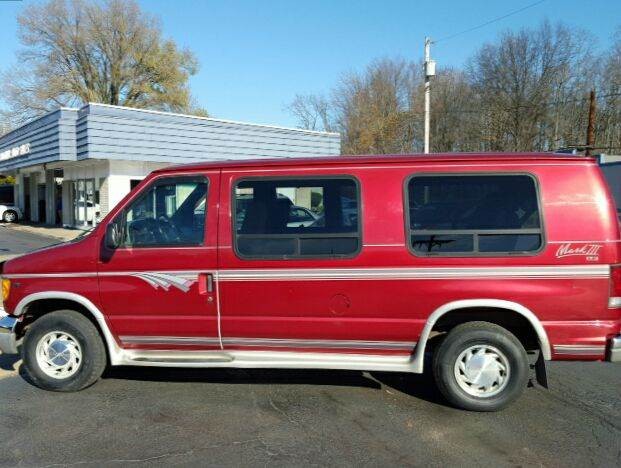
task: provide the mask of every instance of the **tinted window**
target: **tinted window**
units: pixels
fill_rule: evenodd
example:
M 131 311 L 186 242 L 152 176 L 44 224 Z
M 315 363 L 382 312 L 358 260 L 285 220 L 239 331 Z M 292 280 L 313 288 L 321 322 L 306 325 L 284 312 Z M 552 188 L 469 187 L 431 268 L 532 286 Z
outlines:
M 533 178 L 525 175 L 513 175 L 475 176 L 461 175 L 457 176 L 417 176 L 410 179 L 407 188 L 408 215 L 411 247 L 417 253 L 431 255 L 435 254 L 494 253 L 524 253 L 538 250 L 542 244 L 542 233 L 536 186 Z
M 239 182 L 234 188 L 234 207 L 235 239 L 237 252 L 243 257 L 260 258 L 293 258 L 319 256 L 340 257 L 355 254 L 360 246 L 359 211 L 359 196 L 357 184 L 352 178 L 323 178 L 315 179 L 303 178 L 299 179 L 246 180 Z
M 124 246 L 138 247 L 169 246 L 188 246 L 201 245 L 204 239 L 205 217 L 205 204 L 207 192 L 207 180 L 201 177 L 197 178 L 182 177 L 162 179 L 155 182 L 120 215 L 120 219 L 115 221 L 121 223 L 124 234 Z

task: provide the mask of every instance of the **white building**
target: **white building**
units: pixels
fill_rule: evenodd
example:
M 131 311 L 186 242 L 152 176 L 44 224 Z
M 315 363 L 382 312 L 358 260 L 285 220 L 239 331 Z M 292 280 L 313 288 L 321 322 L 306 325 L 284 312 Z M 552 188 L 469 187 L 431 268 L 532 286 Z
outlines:
M 29 221 L 80 227 L 93 226 L 141 180 L 151 171 L 168 165 L 222 159 L 244 159 L 340 155 L 340 138 L 337 134 L 246 123 L 91 103 L 79 109 L 60 108 L 0 137 L 0 174 L 16 176 L 15 201 Z

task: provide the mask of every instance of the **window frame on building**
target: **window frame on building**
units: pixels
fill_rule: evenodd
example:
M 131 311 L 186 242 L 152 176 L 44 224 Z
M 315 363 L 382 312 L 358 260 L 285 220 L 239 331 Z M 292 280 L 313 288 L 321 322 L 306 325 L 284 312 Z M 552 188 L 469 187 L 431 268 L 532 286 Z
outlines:
M 444 172 L 420 172 L 411 174 L 405 178 L 403 186 L 403 200 L 405 227 L 405 241 L 407 248 L 411 254 L 417 257 L 504 257 L 509 256 L 513 257 L 536 256 L 546 248 L 546 241 L 544 215 L 542 207 L 540 184 L 536 175 L 526 172 Z M 506 177 L 509 176 L 525 176 L 532 180 L 535 193 L 539 223 L 539 228 L 481 229 L 471 229 L 421 230 L 411 229 L 409 187 L 412 180 L 417 178 L 444 177 Z M 445 251 L 426 252 L 413 248 L 412 236 L 418 234 L 430 234 L 432 233 L 439 235 L 472 235 L 473 249 L 468 251 L 457 251 L 453 252 Z M 538 248 L 533 250 L 499 251 L 480 251 L 478 239 L 480 235 L 539 235 L 540 243 Z
M 259 176 L 242 176 L 232 181 L 230 202 L 231 210 L 231 231 L 233 251 L 239 259 L 248 261 L 265 260 L 288 260 L 339 259 L 352 259 L 359 255 L 363 247 L 363 214 L 361 184 L 358 178 L 351 174 L 309 175 L 293 175 L 263 177 Z M 238 245 L 237 220 L 237 203 L 236 190 L 241 183 L 255 181 L 268 182 L 273 181 L 277 182 L 284 181 L 312 181 L 339 180 L 344 179 L 352 181 L 356 191 L 357 215 L 357 224 L 355 233 L 328 233 L 322 234 L 318 233 L 300 234 L 242 234 L 246 236 L 253 236 L 260 237 L 271 236 L 285 238 L 295 237 L 302 238 L 354 238 L 358 240 L 356 250 L 346 254 L 312 254 L 308 255 L 292 254 L 264 254 L 250 255 L 240 252 Z M 299 253 L 300 244 L 298 241 L 296 249 Z
M 101 205 L 100 208 L 100 219 L 98 222 L 96 207 L 98 205 L 97 200 L 100 196 L 99 192 L 101 187 L 100 182 L 101 178 L 97 177 L 84 177 L 70 180 L 71 186 L 71 198 L 73 225 L 78 227 L 91 228 L 95 227 L 101 220 Z M 89 203 L 87 190 L 88 184 L 92 185 L 93 191 L 91 203 L 92 219 L 88 220 L 88 214 L 89 210 L 88 203 Z M 82 205 L 80 205 L 79 194 L 83 192 L 84 198 Z M 80 219 L 80 212 L 82 212 L 83 220 Z M 82 184 L 82 189 L 79 188 Z

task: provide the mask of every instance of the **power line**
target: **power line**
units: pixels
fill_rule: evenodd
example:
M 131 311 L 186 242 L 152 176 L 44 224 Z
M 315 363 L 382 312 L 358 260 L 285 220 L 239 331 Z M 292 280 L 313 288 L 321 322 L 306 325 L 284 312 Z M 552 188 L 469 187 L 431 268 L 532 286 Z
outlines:
M 501 20 L 524 11 L 538 5 L 542 3 L 547 0 L 540 0 L 538 1 L 513 11 L 501 16 L 495 18 L 486 22 L 473 27 L 436 40 L 433 42 L 437 44 L 437 43 L 449 40 L 460 35 L 464 34 L 480 29 L 493 23 Z

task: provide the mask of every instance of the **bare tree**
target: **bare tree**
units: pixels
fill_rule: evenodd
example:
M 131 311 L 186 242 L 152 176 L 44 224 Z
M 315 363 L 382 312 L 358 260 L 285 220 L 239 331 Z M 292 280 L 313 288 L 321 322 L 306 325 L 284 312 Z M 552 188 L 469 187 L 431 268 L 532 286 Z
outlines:
M 431 110 L 431 133 L 433 137 L 431 143 L 431 150 L 435 152 L 466 151 L 480 151 L 485 147 L 482 143 L 485 139 L 485 135 L 482 131 L 486 126 L 482 119 L 484 115 L 480 111 L 480 106 L 476 105 L 477 97 L 469 83 L 467 75 L 462 71 L 450 68 L 440 69 L 433 83 L 433 96 Z
M 621 152 L 621 26 L 617 28 L 612 47 L 604 56 L 602 62 L 602 68 L 600 81 L 598 86 L 601 98 L 598 103 L 599 108 L 596 135 L 596 146 L 603 146 L 609 152 Z
M 286 108 L 297 118 L 299 125 L 303 128 L 311 130 L 326 131 L 330 132 L 334 130 L 334 125 L 329 100 L 322 96 L 309 94 L 310 95 L 296 95 L 291 104 Z
M 343 75 L 328 97 L 317 95 L 298 95 L 289 107 L 301 127 L 311 129 L 318 129 L 341 132 L 343 140 L 343 152 L 350 154 L 375 153 L 396 153 L 413 151 L 414 145 L 413 95 L 415 84 L 419 80 L 417 66 L 402 60 L 383 59 L 375 61 L 360 73 L 350 73 Z
M 146 107 L 164 110 L 187 111 L 191 109 L 191 98 L 187 79 L 197 71 L 197 62 L 191 51 L 179 49 L 172 41 L 163 39 L 161 29 L 157 19 L 143 12 L 134 0 L 110 0 L 89 2 L 84 0 L 51 0 L 46 3 L 29 5 L 19 17 L 19 35 L 24 48 L 18 55 L 19 65 L 5 73 L 3 79 L 4 100 L 9 104 L 9 112 L 14 121 L 22 122 L 56 107 L 96 102 L 135 107 Z
M 285 108 L 296 120 L 299 128 L 316 131 L 338 131 L 335 126 L 332 114 L 334 110 L 331 101 L 323 95 L 317 94 L 296 94 L 294 98 Z
M 609 148 L 621 148 L 621 27 L 611 48 L 600 57 L 589 54 L 594 38 L 582 31 L 544 22 L 539 28 L 504 32 L 496 42 L 482 46 L 470 60 L 465 71 L 449 68 L 439 69 L 433 83 L 431 109 L 432 151 L 516 151 L 553 150 L 564 146 L 584 145 L 588 110 L 588 92 L 596 87 L 599 91 L 596 145 Z M 383 59 L 372 62 L 363 72 L 345 74 L 329 94 L 329 98 L 311 95 L 296 98 L 291 107 L 301 126 L 308 128 L 328 128 L 319 116 L 329 116 L 329 128 L 341 132 L 343 151 L 350 154 L 411 152 L 421 150 L 423 97 L 422 74 L 420 64 L 396 59 Z
M 333 93 L 333 104 L 336 110 L 338 126 L 343 136 L 343 144 L 345 151 L 353 154 L 368 153 L 394 153 L 412 151 L 413 140 L 411 112 L 411 91 L 416 74 L 412 65 L 402 60 L 393 60 L 385 59 L 374 62 L 361 74 L 352 73 L 345 75 Z
M 558 120 L 550 121 L 550 107 L 559 106 L 570 96 L 574 98 L 577 70 L 583 62 L 587 60 L 584 35 L 560 25 L 553 27 L 547 22 L 536 30 L 524 29 L 517 32 L 505 32 L 498 43 L 485 45 L 473 58 L 469 67 L 470 81 L 493 125 L 489 130 L 488 148 L 494 150 L 528 151 L 542 149 L 551 149 L 554 145 L 553 139 L 558 137 Z M 558 107 L 555 118 L 559 118 Z

